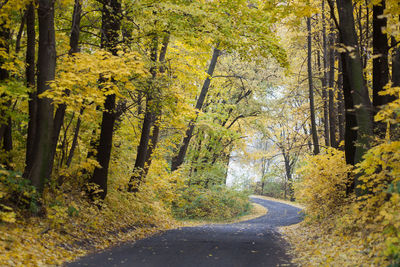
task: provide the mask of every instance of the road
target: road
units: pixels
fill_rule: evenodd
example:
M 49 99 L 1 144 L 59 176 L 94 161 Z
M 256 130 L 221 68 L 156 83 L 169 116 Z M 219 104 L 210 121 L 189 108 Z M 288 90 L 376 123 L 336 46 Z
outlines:
M 300 209 L 281 203 L 252 197 L 253 202 L 263 205 L 268 209 L 268 213 L 261 217 L 247 221 L 231 224 L 219 224 L 194 227 L 185 227 L 178 229 L 170 230 L 158 235 L 132 243 L 125 244 L 94 254 L 86 256 L 75 262 L 67 264 L 68 267 L 83 266 L 95 266 L 99 267 L 106 266 L 159 267 L 211 267 L 216 266 L 221 267 L 292 266 L 290 258 L 286 253 L 287 244 L 281 237 L 276 228 L 280 226 L 285 226 L 301 222 Z

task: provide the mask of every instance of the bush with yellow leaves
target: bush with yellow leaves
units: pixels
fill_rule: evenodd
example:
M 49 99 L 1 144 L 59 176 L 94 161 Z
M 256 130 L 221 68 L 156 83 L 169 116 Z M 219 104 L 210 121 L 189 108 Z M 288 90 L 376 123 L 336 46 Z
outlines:
M 359 223 L 362 225 L 368 225 L 370 242 L 385 244 L 383 253 L 397 266 L 400 265 L 400 163 L 400 141 L 394 141 L 386 140 L 385 142 L 370 149 L 364 157 L 364 159 L 359 165 L 357 171 L 360 175 L 361 184 L 358 186 L 366 193 L 358 198 L 357 206 L 359 211 Z
M 345 164 L 343 152 L 332 149 L 327 150 L 325 154 L 308 157 L 304 166 L 299 171 L 301 178 L 296 188 L 296 194 L 298 199 L 304 202 L 309 220 L 295 227 L 286 230 L 287 235 L 294 246 L 297 255 L 295 260 L 299 265 L 312 266 L 400 266 L 400 143 L 398 134 L 400 123 L 400 87 L 388 87 L 384 93 L 397 96 L 394 101 L 384 106 L 375 117 L 375 121 L 380 121 L 387 124 L 387 134 L 385 140 L 379 140 L 377 144 L 367 151 L 362 160 L 353 171 Z M 357 175 L 359 181 L 358 186 L 362 195 L 357 198 L 351 196 L 345 197 L 345 188 L 348 175 Z
M 298 170 L 298 174 L 300 175 L 300 180 L 295 185 L 295 193 L 296 199 L 303 203 L 304 202 L 306 215 L 310 218 L 319 220 L 331 215 L 341 206 L 346 202 L 346 186 L 349 179 L 348 177 L 352 167 L 346 164 L 344 156 L 344 152 L 333 148 L 328 148 L 325 152 L 315 156 L 310 156 L 306 158 L 305 165 Z

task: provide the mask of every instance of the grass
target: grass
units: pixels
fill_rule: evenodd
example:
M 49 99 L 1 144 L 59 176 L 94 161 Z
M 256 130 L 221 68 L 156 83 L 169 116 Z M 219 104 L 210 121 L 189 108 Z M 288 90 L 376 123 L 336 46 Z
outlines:
M 213 220 L 205 220 L 193 219 L 179 220 L 179 223 L 180 221 L 182 227 L 189 227 L 200 226 L 208 224 L 229 224 L 241 222 L 257 218 L 265 215 L 269 211 L 263 206 L 255 203 L 251 203 L 252 207 L 250 211 L 244 214 L 242 214 L 237 217 L 232 219 L 220 220 L 217 221 Z

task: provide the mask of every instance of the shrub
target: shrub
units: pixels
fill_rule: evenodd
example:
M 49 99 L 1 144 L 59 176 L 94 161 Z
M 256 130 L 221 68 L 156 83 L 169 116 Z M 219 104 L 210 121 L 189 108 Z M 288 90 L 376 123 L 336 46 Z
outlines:
M 351 166 L 346 165 L 344 152 L 333 148 L 329 148 L 325 152 L 318 155 L 308 157 L 305 162 L 305 165 L 298 170 L 300 177 L 300 181 L 295 184 L 295 193 L 296 199 L 305 204 L 306 208 L 306 214 L 314 219 L 322 219 L 334 213 L 338 208 L 344 204 L 346 197 L 346 187 L 349 180 L 348 176 L 351 170 Z
M 33 213 L 37 213 L 39 209 L 39 195 L 36 191 L 35 187 L 32 186 L 29 180 L 23 179 L 21 173 L 4 169 L 0 167 L 0 221 L 9 222 L 15 222 L 17 210 L 23 211 L 28 211 Z
M 173 212 L 176 218 L 201 219 L 206 219 L 215 221 L 234 218 L 247 213 L 251 208 L 247 192 L 239 191 L 223 186 L 218 186 L 207 189 L 199 187 L 191 186 L 182 191 L 179 198 L 173 203 Z
M 359 223 L 366 225 L 370 225 L 370 239 L 378 241 L 385 242 L 384 254 L 390 259 L 395 266 L 399 266 L 400 262 L 400 166 L 400 141 L 388 141 L 374 147 L 367 152 L 357 171 L 360 175 L 361 182 L 359 186 L 366 193 L 360 197 L 358 202 L 359 218 Z

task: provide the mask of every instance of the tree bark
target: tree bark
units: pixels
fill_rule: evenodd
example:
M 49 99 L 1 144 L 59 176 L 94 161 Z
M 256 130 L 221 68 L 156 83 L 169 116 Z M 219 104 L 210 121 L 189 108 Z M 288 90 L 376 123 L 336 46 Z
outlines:
M 392 55 L 392 86 L 396 87 L 400 87 L 400 46 L 398 43 L 396 47 L 395 46 Z M 393 37 L 392 39 L 392 43 L 395 44 L 396 42 L 396 41 Z
M 35 40 L 36 36 L 35 27 L 35 8 L 33 2 L 28 5 L 26 13 L 27 37 L 26 62 L 26 79 L 27 87 L 30 88 L 29 97 L 28 107 L 29 111 L 29 117 L 27 134 L 26 157 L 25 162 L 24 177 L 27 178 L 30 172 L 32 167 L 33 157 L 33 149 L 36 132 L 37 110 L 37 95 L 35 90 L 34 92 L 35 82 Z
M 80 112 L 74 132 L 73 140 L 71 146 L 66 163 L 67 168 L 68 167 L 71 165 L 74 153 L 77 146 L 80 129 L 81 123 L 81 116 L 83 115 L 84 109 L 82 106 Z
M 53 109 L 52 100 L 48 98 L 44 97 L 37 100 L 36 132 L 33 150 L 33 156 L 32 167 L 27 176 L 35 187 L 36 186 L 39 192 L 43 192 L 45 184 L 50 178 L 52 170 L 53 159 L 52 154 Z M 38 95 L 50 89 L 49 82 L 55 79 L 56 56 L 54 18 L 54 0 L 39 0 L 38 14 L 39 24 L 39 39 L 38 60 L 37 93 Z
M 389 81 L 389 73 L 388 56 L 389 48 L 387 35 L 383 32 L 383 28 L 386 28 L 387 25 L 387 21 L 386 17 L 382 17 L 384 12 L 385 6 L 385 0 L 382 0 L 380 4 L 373 6 L 373 66 L 373 99 L 374 115 L 378 112 L 381 106 L 391 101 L 390 95 L 379 95 L 379 93 L 383 91 L 385 86 Z M 374 129 L 376 134 L 382 137 L 385 135 L 386 125 L 382 123 L 377 123 L 376 121 Z
M 342 82 L 341 87 L 342 85 L 343 96 L 344 100 L 345 120 L 344 139 L 345 143 L 345 153 L 346 163 L 353 165 L 355 164 L 355 155 L 356 149 L 355 144 L 357 140 L 357 122 L 356 117 L 354 113 L 354 107 L 351 89 L 347 70 L 347 66 L 345 62 L 346 54 L 341 54 L 341 61 L 340 59 L 342 73 L 341 78 Z
M 160 96 L 156 100 L 156 109 L 154 113 L 153 126 L 152 134 L 150 138 L 150 145 L 147 151 L 145 163 L 145 171 L 143 180 L 147 174 L 151 164 L 152 160 L 153 153 L 156 148 L 158 142 L 160 131 L 160 122 L 162 114 L 162 109 L 160 101 L 161 101 Z M 159 57 L 159 63 L 161 64 L 159 68 L 159 73 L 164 74 L 167 68 L 164 66 L 168 47 L 170 38 L 169 32 L 163 39 L 162 45 Z
M 330 26 L 331 31 L 329 34 L 329 90 L 329 115 L 330 137 L 330 143 L 331 147 L 337 148 L 336 129 L 336 124 L 337 126 L 336 120 L 335 95 L 335 52 L 333 48 L 335 40 L 335 34 L 333 31 L 333 27 L 334 27 L 331 23 L 331 28 Z
M 82 8 L 81 3 L 82 0 L 75 0 L 73 13 L 72 18 L 72 23 L 70 37 L 70 46 L 69 55 L 71 56 L 76 53 L 80 52 L 79 46 L 80 24 Z M 60 135 L 61 128 L 63 124 L 67 105 L 63 103 L 58 106 L 54 118 L 53 141 L 52 148 L 53 158 L 56 153 L 58 140 Z M 70 95 L 70 90 L 66 89 L 64 93 L 66 97 Z
M 349 83 L 357 122 L 357 142 L 358 144 L 355 152 L 354 163 L 357 163 L 361 161 L 364 154 L 370 146 L 370 139 L 373 133 L 372 106 L 370 101 L 363 74 L 363 66 L 361 61 L 359 49 L 357 41 L 357 36 L 355 31 L 352 0 L 337 0 L 338 11 L 340 23 L 340 30 L 341 40 L 346 48 L 351 48 L 351 52 L 349 49 L 345 55 L 345 60 L 347 76 Z
M 97 154 L 96 159 L 100 166 L 101 167 L 95 167 L 93 174 L 89 182 L 99 186 L 100 192 L 92 194 L 92 198 L 95 197 L 99 197 L 102 199 L 106 198 L 107 192 L 108 172 L 112 146 L 112 140 L 114 128 L 115 120 L 116 118 L 114 112 L 115 111 L 116 97 L 114 93 L 106 98 L 104 106 L 104 110 L 102 119 L 100 136 L 99 143 L 97 149 Z
M 101 126 L 100 138 L 98 142 L 96 159 L 100 166 L 101 167 L 95 167 L 93 174 L 89 182 L 97 185 L 100 192 L 91 191 L 91 199 L 98 197 L 102 199 L 106 198 L 107 192 L 108 172 L 112 146 L 112 141 L 116 116 L 115 112 L 116 100 L 116 94 L 111 94 L 106 96 Z M 101 46 L 112 53 L 113 55 L 117 55 L 118 47 L 117 49 L 120 28 L 121 26 L 121 3 L 117 0 L 104 0 L 103 2 L 102 15 L 102 31 Z
M 20 27 L 19 28 L 16 39 L 15 51 L 17 55 L 20 51 L 21 45 L 21 41 L 24 28 L 26 21 L 27 11 L 25 11 L 21 19 Z
M 322 39 L 323 53 L 322 57 L 323 61 L 323 65 L 322 86 L 323 109 L 324 117 L 324 128 L 325 146 L 329 146 L 330 144 L 330 133 L 329 110 L 328 87 L 328 83 L 329 79 L 328 72 L 328 60 L 327 37 L 326 28 L 325 5 L 325 1 L 322 1 Z
M 69 55 L 73 55 L 75 53 L 79 53 L 80 51 L 79 45 L 80 29 L 80 25 L 82 9 L 82 0 L 75 0 L 74 7 L 74 9 L 72 17 L 72 23 L 70 35 L 70 46 Z
M 154 100 L 154 92 L 151 92 L 156 88 L 152 88 L 154 84 L 154 80 L 156 79 L 157 69 L 155 65 L 149 70 L 152 76 L 149 82 L 149 90 L 147 94 L 145 115 L 143 121 L 140 141 L 138 146 L 134 169 L 133 170 L 133 174 L 130 179 L 128 187 L 128 192 L 138 192 L 140 184 L 146 172 L 146 162 L 149 152 L 149 144 L 151 129 L 152 124 L 155 119 L 155 110 L 157 105 Z M 154 34 L 151 46 L 150 58 L 153 63 L 156 64 L 158 60 L 158 35 Z
M 315 116 L 314 97 L 313 90 L 312 69 L 312 41 L 311 22 L 311 18 L 309 17 L 307 18 L 308 42 L 308 54 L 307 59 L 308 57 L 307 64 L 308 72 L 309 94 L 310 111 L 311 123 L 311 131 L 313 142 L 313 151 L 314 155 L 316 155 L 320 153 L 319 149 L 318 136 Z
M 345 107 L 343 91 L 344 93 L 344 87 L 347 86 L 348 88 L 348 81 L 346 81 L 346 85 L 344 85 L 343 72 L 342 64 L 343 60 L 341 59 L 342 55 L 338 56 L 339 61 L 338 82 L 338 118 L 339 138 L 339 143 L 345 140 L 345 116 L 346 112 Z
M 5 93 L 0 95 L 0 105 L 3 105 L 0 108 L 0 149 L 5 152 L 4 158 L 2 157 L 0 162 L 6 166 L 10 169 L 11 158 L 9 153 L 12 149 L 11 123 L 12 123 L 10 115 L 6 112 L 11 108 L 11 98 Z M 9 42 L 11 35 L 10 28 L 1 20 L 0 31 L 0 48 L 8 54 L 9 52 Z M 8 80 L 10 75 L 8 70 L 2 66 L 6 61 L 0 57 L 0 81 L 5 82 Z
M 214 48 L 212 58 L 207 72 L 208 76 L 204 82 L 199 96 L 195 107 L 197 114 L 201 110 L 205 100 L 210 84 L 212 75 L 213 75 L 217 62 L 221 52 L 218 48 Z M 181 166 L 184 161 L 189 144 L 192 137 L 196 119 L 190 121 L 186 131 L 185 136 L 181 145 L 178 153 L 172 160 L 171 171 L 175 171 Z

